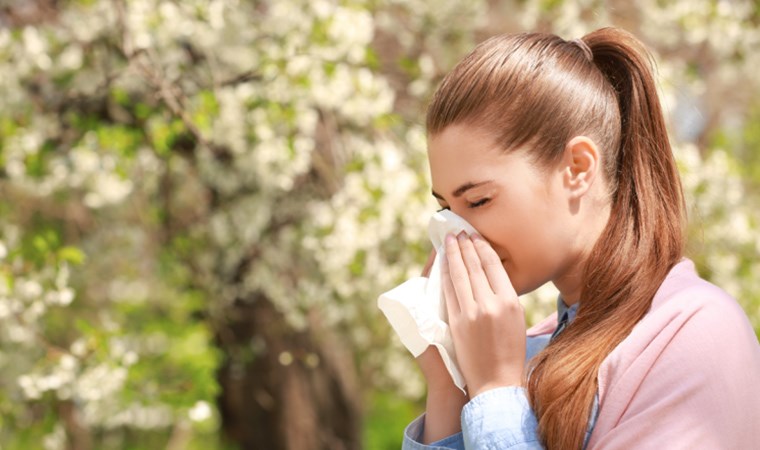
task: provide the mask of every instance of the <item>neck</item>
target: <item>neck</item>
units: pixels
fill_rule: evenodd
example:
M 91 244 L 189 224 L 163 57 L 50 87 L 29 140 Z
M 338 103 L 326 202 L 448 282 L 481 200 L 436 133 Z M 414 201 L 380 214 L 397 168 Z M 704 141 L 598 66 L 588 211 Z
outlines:
M 583 268 L 581 264 L 573 270 L 572 273 L 566 273 L 561 277 L 552 281 L 556 288 L 560 291 L 560 295 L 565 305 L 570 306 L 580 301 L 581 293 L 583 284 L 582 282 Z
M 598 201 L 591 204 L 593 211 L 585 210 L 586 218 L 578 228 L 576 249 L 567 260 L 558 276 L 552 281 L 559 291 L 564 302 L 568 307 L 580 301 L 584 285 L 584 271 L 587 260 L 608 222 L 610 213 L 610 208 L 608 203 Z

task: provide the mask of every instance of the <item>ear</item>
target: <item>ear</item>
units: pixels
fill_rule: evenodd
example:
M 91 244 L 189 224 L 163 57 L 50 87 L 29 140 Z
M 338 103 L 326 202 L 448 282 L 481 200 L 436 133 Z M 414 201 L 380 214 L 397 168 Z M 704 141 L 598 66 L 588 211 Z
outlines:
M 565 163 L 563 169 L 564 184 L 567 187 L 572 198 L 579 198 L 583 196 L 588 192 L 595 180 L 599 176 L 600 166 L 600 156 L 598 148 L 593 140 L 585 136 L 576 136 L 569 141 L 565 146 L 563 159 Z

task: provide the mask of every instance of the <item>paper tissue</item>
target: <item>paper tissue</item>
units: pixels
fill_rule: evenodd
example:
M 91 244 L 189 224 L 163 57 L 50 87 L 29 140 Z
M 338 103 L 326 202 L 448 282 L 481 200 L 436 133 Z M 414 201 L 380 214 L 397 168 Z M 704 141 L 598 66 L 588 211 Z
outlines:
M 449 210 L 443 210 L 433 214 L 429 222 L 428 231 L 430 239 L 436 251 L 436 256 L 428 278 L 424 277 L 417 277 L 410 279 L 393 289 L 380 295 L 378 305 L 405 346 L 416 358 L 430 345 L 436 346 L 448 371 L 457 387 L 464 391 L 465 383 L 459 368 L 453 346 L 442 289 L 440 268 L 442 259 L 446 255 L 444 242 L 446 234 L 451 233 L 455 235 L 462 231 L 472 235 L 476 230 L 462 218 Z

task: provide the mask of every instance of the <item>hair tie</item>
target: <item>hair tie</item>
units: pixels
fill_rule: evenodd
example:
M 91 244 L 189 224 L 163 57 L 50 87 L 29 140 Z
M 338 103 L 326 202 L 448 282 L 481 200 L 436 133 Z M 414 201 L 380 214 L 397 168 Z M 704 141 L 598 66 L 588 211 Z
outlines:
M 585 56 L 589 62 L 593 62 L 593 53 L 589 46 L 582 39 L 578 38 L 574 39 L 573 38 L 570 42 L 574 44 L 582 50 Z

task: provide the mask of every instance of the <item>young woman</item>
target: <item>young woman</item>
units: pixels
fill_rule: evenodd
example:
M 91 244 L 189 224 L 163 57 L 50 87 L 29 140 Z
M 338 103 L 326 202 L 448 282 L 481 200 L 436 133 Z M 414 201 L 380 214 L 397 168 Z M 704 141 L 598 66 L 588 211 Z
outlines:
M 405 431 L 404 448 L 532 449 L 633 448 L 748 449 L 760 446 L 760 345 L 744 313 L 736 301 L 719 288 L 699 278 L 692 263 L 683 257 L 685 215 L 682 191 L 646 51 L 636 39 L 621 30 L 606 27 L 571 42 L 548 34 L 499 35 L 479 45 L 444 78 L 429 107 L 427 125 L 433 193 L 443 208 L 450 209 L 473 225 L 480 235 L 447 236 L 443 287 L 456 354 L 468 388 L 466 397 L 454 386 L 437 353 L 430 348 L 417 359 L 428 384 L 427 411 Z M 517 297 L 548 282 L 559 288 L 558 313 L 526 333 L 523 310 Z

